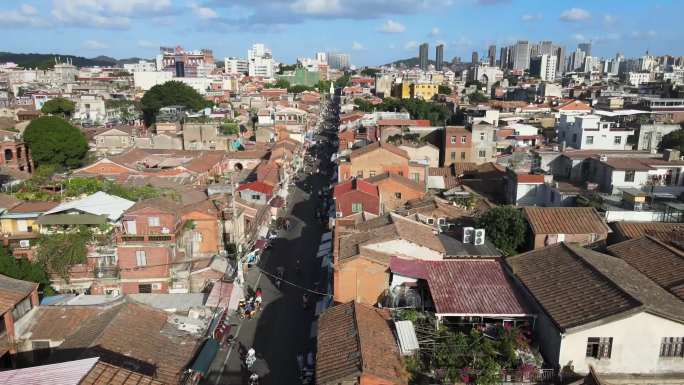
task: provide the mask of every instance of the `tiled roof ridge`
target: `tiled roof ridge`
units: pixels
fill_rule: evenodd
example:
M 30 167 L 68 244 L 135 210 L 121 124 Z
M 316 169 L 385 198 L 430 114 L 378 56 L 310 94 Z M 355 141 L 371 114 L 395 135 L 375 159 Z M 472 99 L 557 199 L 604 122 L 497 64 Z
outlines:
M 579 253 L 577 253 L 575 249 L 564 242 L 561 242 L 561 246 L 572 253 L 580 261 L 591 270 L 603 278 L 607 282 L 612 286 L 631 299 L 640 305 L 641 309 L 646 306 L 641 300 L 637 298 L 626 290 L 619 284 L 617 283 L 610 277 Z M 608 254 L 600 253 L 596 252 L 592 250 L 586 249 L 588 251 L 592 253 L 596 253 L 601 254 L 609 258 L 613 258 L 617 261 L 624 261 L 621 259 Z
M 354 300 L 352 307 L 352 313 L 353 311 L 352 318 L 354 323 L 355 333 L 355 339 L 357 344 L 359 355 L 358 354 L 359 365 L 359 369 L 362 374 L 364 367 L 363 351 L 361 339 L 359 329 L 357 311 L 357 306 L 362 306 Z
M 662 241 L 646 232 L 644 236 L 638 238 L 634 238 L 631 240 L 637 240 L 642 238 L 646 238 L 667 249 L 675 254 L 680 257 L 684 259 L 684 250 L 682 250 L 665 242 Z M 631 241 L 629 240 L 628 240 L 624 242 Z

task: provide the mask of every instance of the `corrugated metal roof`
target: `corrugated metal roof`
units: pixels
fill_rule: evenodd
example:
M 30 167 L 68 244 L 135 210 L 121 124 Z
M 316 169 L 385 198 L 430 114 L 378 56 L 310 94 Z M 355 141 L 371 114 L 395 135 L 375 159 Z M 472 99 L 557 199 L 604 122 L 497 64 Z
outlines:
M 399 343 L 400 350 L 402 355 L 409 355 L 419 349 L 419 346 L 414 326 L 412 321 L 407 320 L 403 321 L 395 321 L 395 327 Z
M 100 358 L 91 358 L 48 365 L 39 366 L 0 372 L 0 383 L 4 385 L 43 385 L 47 384 L 54 385 L 78 385 L 81 381 L 90 371 L 95 365 Z

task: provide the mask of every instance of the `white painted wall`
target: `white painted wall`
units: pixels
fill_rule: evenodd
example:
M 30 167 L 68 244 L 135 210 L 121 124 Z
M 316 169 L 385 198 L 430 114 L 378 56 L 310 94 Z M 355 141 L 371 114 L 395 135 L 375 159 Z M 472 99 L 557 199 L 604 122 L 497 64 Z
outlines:
M 415 244 L 402 239 L 396 239 L 362 246 L 365 248 L 376 251 L 394 255 L 401 255 L 423 260 L 443 260 L 443 254 L 439 252 L 430 249 L 426 247 Z
M 565 334 L 561 342 L 559 361 L 561 367 L 572 362 L 577 373 L 586 373 L 590 364 L 594 366 L 598 373 L 655 373 L 684 372 L 684 358 L 659 358 L 662 337 L 679 337 L 684 336 L 684 324 L 669 320 L 643 312 L 622 319 L 577 332 Z M 591 357 L 585 357 L 588 337 L 613 337 L 611 358 L 598 360 Z

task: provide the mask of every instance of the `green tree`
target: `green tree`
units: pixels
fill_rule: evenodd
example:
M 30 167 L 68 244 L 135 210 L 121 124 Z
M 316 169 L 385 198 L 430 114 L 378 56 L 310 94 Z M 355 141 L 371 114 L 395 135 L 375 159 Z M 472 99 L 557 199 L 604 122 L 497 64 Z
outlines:
M 448 86 L 444 85 L 439 85 L 438 88 L 438 93 L 441 94 L 449 95 L 452 93 L 452 89 Z
M 168 81 L 168 82 L 154 86 L 144 94 L 141 100 L 141 108 L 146 125 L 150 125 L 155 122 L 156 115 L 162 107 L 177 105 L 181 105 L 193 111 L 197 111 L 213 105 L 213 103 L 205 99 L 193 88 L 179 81 Z
M 13 278 L 27 281 L 39 283 L 39 290 L 42 290 L 45 295 L 50 295 L 54 293 L 54 291 L 50 286 L 50 281 L 48 275 L 42 265 L 37 262 L 32 262 L 24 258 L 16 258 L 10 254 L 6 247 L 0 246 L 0 274 Z
M 329 93 L 331 82 L 332 84 L 332 81 L 322 80 L 320 81 L 319 81 L 316 87 L 318 92 L 321 93 Z
M 288 92 L 291 93 L 296 94 L 301 93 L 306 91 L 310 91 L 314 90 L 314 88 L 303 85 L 293 85 L 295 86 L 291 86 L 288 88 Z
M 89 231 L 82 230 L 74 233 L 70 233 L 56 234 L 44 236 L 40 239 L 36 255 L 37 259 L 47 270 L 56 274 L 66 281 L 68 281 L 70 268 L 75 265 L 85 263 L 87 255 L 87 242 L 91 239 L 92 235 Z
M 42 105 L 41 111 L 46 114 L 55 115 L 60 115 L 65 118 L 69 118 L 75 110 L 75 103 L 72 101 L 61 97 L 60 97 L 49 100 Z
M 660 144 L 659 145 L 659 150 L 663 151 L 667 149 L 672 149 L 679 150 L 680 154 L 684 154 L 684 128 L 671 132 L 663 136 Z
M 347 74 L 346 74 L 342 76 L 335 81 L 335 86 L 338 87 L 344 87 L 348 85 L 350 80 L 350 76 Z
M 34 161 L 38 166 L 43 165 L 53 165 L 68 168 L 77 167 L 81 165 L 88 150 L 87 140 L 82 132 L 61 118 L 54 116 L 45 116 L 32 120 L 24 131 L 23 138 L 28 146 Z
M 361 75 L 363 75 L 369 77 L 375 77 L 379 72 L 380 74 L 381 70 L 376 68 L 366 68 L 361 71 Z
M 290 86 L 290 82 L 287 80 L 283 79 L 279 79 L 274 83 L 266 83 L 265 86 L 267 88 L 283 88 L 288 89 Z
M 491 240 L 497 248 L 507 255 L 512 255 L 524 243 L 527 232 L 527 226 L 522 214 L 519 210 L 511 206 L 498 206 L 490 209 L 477 218 L 476 222 L 478 227 L 485 229 L 487 238 Z
M 481 92 L 479 91 L 476 92 L 469 95 L 468 96 L 470 103 L 481 103 L 485 102 L 489 100 L 489 98 Z

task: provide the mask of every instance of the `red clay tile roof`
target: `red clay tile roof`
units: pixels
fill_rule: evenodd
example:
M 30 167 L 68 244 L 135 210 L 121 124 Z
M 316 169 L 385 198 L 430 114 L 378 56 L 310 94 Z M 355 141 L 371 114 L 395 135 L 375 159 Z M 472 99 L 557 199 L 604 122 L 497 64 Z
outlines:
M 624 240 L 641 237 L 646 235 L 650 235 L 662 241 L 669 241 L 670 237 L 669 234 L 675 235 L 684 233 L 684 223 L 645 222 L 635 222 L 621 221 L 611 223 L 618 240 Z
M 400 257 L 393 256 L 391 257 L 389 266 L 390 270 L 393 274 L 398 274 L 407 277 L 418 279 L 427 279 L 428 275 L 427 269 L 427 265 L 420 260 L 400 258 Z
M 379 142 L 374 142 L 363 147 L 352 151 L 350 157 L 352 159 L 357 158 L 373 151 L 383 149 L 405 158 L 409 159 L 407 152 L 391 144 L 378 141 Z
M 125 213 L 133 213 L 141 209 L 147 208 L 151 208 L 156 209 L 160 211 L 171 213 L 176 213 L 180 210 L 182 206 L 180 203 L 170 199 L 162 197 L 152 198 L 147 199 L 137 202 L 127 210 L 126 209 Z
M 10 310 L 14 308 L 14 306 L 28 296 L 38 287 L 37 283 L 15 279 L 4 275 L 0 275 L 0 316 Z
M 352 179 L 335 185 L 334 190 L 333 196 L 338 198 L 347 193 L 351 191 L 360 191 L 373 196 L 379 196 L 379 192 L 378 187 L 368 181 L 359 179 Z
M 530 314 L 523 304 L 512 283 L 508 280 L 499 260 L 466 260 L 438 261 L 424 261 L 427 274 L 427 280 L 437 313 L 468 316 L 469 315 L 501 315 L 518 316 Z
M 573 100 L 569 102 L 562 105 L 557 108 L 560 111 L 591 111 L 592 107 L 588 104 L 578 100 Z
M 400 119 L 382 119 L 377 122 L 377 126 L 413 126 L 430 127 L 430 120 L 422 120 Z
M 524 207 L 523 213 L 535 234 L 607 234 L 610 229 L 599 214 L 594 208 L 586 207 Z
M 638 312 L 645 311 L 664 317 L 684 322 L 684 307 L 679 299 L 666 291 L 625 261 L 611 256 L 573 245 L 562 243 L 507 258 L 506 262 L 514 273 L 545 312 L 562 332 L 580 326 L 614 316 L 624 316 Z
M 622 259 L 665 289 L 676 295 L 684 301 L 684 291 L 678 294 L 677 290 L 684 284 L 684 252 L 668 245 L 653 238 L 646 236 L 625 241 L 612 245 L 608 247 L 608 252 L 612 255 Z
M 631 158 L 624 157 L 618 158 L 608 156 L 607 160 L 600 162 L 616 170 L 626 170 L 647 171 L 653 169 L 653 167 L 649 166 L 645 159 Z
M 390 323 L 391 318 L 388 310 L 374 308 L 367 305 L 350 302 L 329 308 L 320 317 L 318 323 L 318 330 L 316 375 L 317 383 L 321 385 L 338 384 L 346 380 L 355 380 L 364 373 L 382 379 L 385 384 L 408 384 L 408 376 L 404 365 L 399 353 L 397 344 Z
M 45 212 L 59 205 L 59 202 L 45 202 L 37 201 L 35 202 L 23 202 L 7 210 L 8 213 L 40 213 Z
M 256 181 L 247 183 L 240 185 L 237 190 L 238 191 L 250 190 L 263 193 L 269 195 L 273 194 L 273 186 L 263 182 L 259 181 Z
M 425 186 L 422 184 L 410 179 L 400 175 L 387 172 L 386 173 L 382 173 L 373 177 L 366 178 L 365 181 L 374 185 L 376 185 L 381 182 L 388 179 L 396 182 L 402 185 L 415 191 L 425 191 Z
M 542 174 L 516 174 L 516 177 L 517 183 L 532 184 L 543 184 L 544 182 L 544 175 Z
M 98 361 L 97 363 L 79 383 L 79 385 L 165 385 L 165 383 L 154 379 L 154 378 L 130 371 L 104 362 Z

